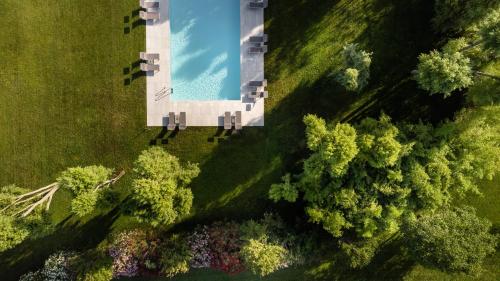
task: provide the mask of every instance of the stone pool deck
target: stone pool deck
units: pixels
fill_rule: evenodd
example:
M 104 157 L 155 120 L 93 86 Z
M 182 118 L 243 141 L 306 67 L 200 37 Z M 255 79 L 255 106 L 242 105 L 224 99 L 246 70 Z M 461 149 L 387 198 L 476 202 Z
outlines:
M 264 79 L 264 56 L 260 54 L 248 54 L 249 43 L 247 43 L 250 36 L 256 36 L 264 33 L 264 9 L 248 9 L 248 0 L 240 0 L 240 26 L 241 30 L 240 49 L 240 77 L 241 82 L 240 93 L 241 100 L 215 101 L 171 101 L 169 91 L 171 84 L 170 59 L 170 39 L 169 0 L 160 0 L 160 21 L 148 21 L 146 27 L 146 52 L 160 53 L 160 71 L 155 73 L 147 73 L 147 126 L 167 126 L 169 112 L 181 113 L 186 111 L 187 119 L 187 126 L 223 126 L 223 116 L 226 111 L 234 112 L 242 110 L 242 120 L 243 126 L 264 126 L 264 99 L 259 99 L 254 102 L 244 97 L 249 90 L 247 87 L 248 81 Z

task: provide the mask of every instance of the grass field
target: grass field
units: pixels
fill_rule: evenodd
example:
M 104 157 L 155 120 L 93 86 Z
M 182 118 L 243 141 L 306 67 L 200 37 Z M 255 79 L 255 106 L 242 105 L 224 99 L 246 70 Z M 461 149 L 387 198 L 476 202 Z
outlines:
M 383 110 L 397 120 L 415 120 L 419 118 L 435 121 L 450 117 L 463 100 L 461 95 L 444 100 L 438 96 L 430 97 L 416 88 L 415 82 L 409 79 L 419 53 L 429 51 L 435 42 L 428 23 L 433 5 L 427 1 L 371 0 L 305 0 L 301 1 L 273 0 L 266 12 L 266 31 L 270 37 L 270 51 L 266 57 L 266 68 L 270 97 L 266 102 L 266 126 L 262 128 L 247 128 L 239 135 L 229 136 L 218 128 L 192 128 L 180 133 L 170 133 L 158 128 L 145 128 L 145 81 L 138 69 L 137 58 L 145 43 L 145 27 L 138 17 L 138 1 L 79 1 L 69 0 L 25 1 L 3 0 L 0 4 L 0 73 L 0 185 L 14 184 L 34 188 L 51 182 L 62 169 L 77 165 L 100 164 L 128 171 L 140 151 L 151 145 L 160 145 L 183 160 L 200 163 L 201 173 L 192 186 L 195 198 L 193 216 L 186 221 L 187 225 L 224 218 L 237 219 L 259 216 L 267 210 L 279 207 L 266 200 L 269 184 L 279 181 L 285 170 L 295 169 L 304 152 L 302 116 L 307 113 L 314 113 L 332 120 L 354 121 L 367 115 L 376 116 Z M 52 215 L 59 228 L 54 234 L 36 241 L 27 241 L 15 249 L 0 255 L 0 274 L 7 280 L 14 280 L 22 273 L 39 266 L 51 252 L 67 248 L 81 250 L 93 247 L 102 241 L 110 232 L 130 226 L 135 223 L 122 214 L 119 206 L 110 211 L 78 221 L 68 216 L 68 195 L 60 194 L 53 205 Z M 342 45 L 353 41 L 373 52 L 372 84 L 361 94 L 346 93 L 334 82 L 330 73 L 337 69 Z M 338 269 L 328 262 L 310 269 L 283 271 L 265 280 L 308 280 L 314 276 L 320 278 Z M 231 277 L 216 272 L 196 271 L 177 280 L 256 280 L 247 274 Z M 116 187 L 125 199 L 131 178 L 129 173 Z M 403 268 L 389 278 L 400 279 L 408 269 Z M 351 278 L 371 277 L 369 270 Z M 344 271 L 338 278 L 348 280 Z M 290 213 L 296 211 L 285 206 Z

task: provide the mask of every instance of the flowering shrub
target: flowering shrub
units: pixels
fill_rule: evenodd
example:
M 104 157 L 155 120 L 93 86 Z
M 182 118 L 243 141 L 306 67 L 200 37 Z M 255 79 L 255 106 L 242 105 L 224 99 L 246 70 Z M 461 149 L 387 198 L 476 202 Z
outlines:
M 20 277 L 20 281 L 70 281 L 74 280 L 74 273 L 71 269 L 71 264 L 73 260 L 77 257 L 76 253 L 72 252 L 64 252 L 64 251 L 52 255 L 46 260 L 42 269 L 35 272 L 30 272 Z
M 148 271 L 152 269 L 156 269 L 156 266 L 152 266 L 152 261 L 157 260 L 157 250 L 159 242 L 158 238 L 153 235 L 142 230 L 136 229 L 137 230 L 126 231 L 117 235 L 109 248 L 109 253 L 113 260 L 113 269 L 114 277 L 124 276 L 129 277 L 138 276 L 140 270 Z
M 197 228 L 188 239 L 188 244 L 191 250 L 192 256 L 190 263 L 191 267 L 196 268 L 206 268 L 210 267 L 211 263 L 211 255 L 209 247 L 209 241 L 210 237 L 208 231 L 208 226 L 203 226 Z
M 209 227 L 208 231 L 210 239 L 209 242 L 209 247 L 211 255 L 211 266 L 212 268 L 221 270 L 225 272 L 233 274 L 238 273 L 244 270 L 244 267 L 240 259 L 239 253 L 241 246 L 240 234 L 239 229 L 239 225 L 233 222 L 217 222 Z

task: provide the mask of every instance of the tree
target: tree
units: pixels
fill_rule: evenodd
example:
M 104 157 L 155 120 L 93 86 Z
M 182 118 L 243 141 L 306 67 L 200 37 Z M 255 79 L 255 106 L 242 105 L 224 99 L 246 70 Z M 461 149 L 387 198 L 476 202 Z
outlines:
M 29 217 L 23 218 L 15 217 L 5 214 L 0 214 L 0 252 L 13 248 L 29 237 L 33 237 L 34 238 L 42 236 L 46 234 L 50 231 L 50 221 L 47 215 L 41 210 L 37 210 Z M 12 185 L 0 188 L 0 209 L 4 209 L 15 201 L 16 197 L 29 191 L 26 189 Z
M 343 56 L 343 68 L 337 76 L 338 82 L 342 85 L 349 91 L 361 91 L 368 83 L 370 72 L 371 59 L 372 53 L 367 52 L 359 49 L 357 44 L 348 44 L 344 46 L 342 54 Z
M 476 0 L 472 1 L 452 0 L 435 0 L 435 14 L 433 19 L 434 29 L 443 33 L 451 31 L 455 32 L 459 32 L 463 31 L 486 15 L 490 9 L 498 8 L 500 5 L 497 0 Z
M 479 194 L 478 182 L 482 180 L 492 180 L 494 176 L 500 172 L 500 145 L 498 141 L 500 138 L 500 106 L 485 106 L 472 109 L 466 109 L 458 113 L 454 121 L 447 124 L 440 128 L 439 134 L 446 136 L 447 141 L 453 155 L 451 164 L 454 172 L 455 189 L 464 192 L 471 191 Z
M 136 177 L 132 185 L 133 189 L 131 197 L 132 201 L 132 213 L 139 221 L 148 223 L 154 226 L 171 224 L 179 220 L 183 217 L 189 214 L 192 204 L 193 196 L 191 190 L 187 187 L 192 180 L 198 175 L 200 171 L 197 165 L 189 163 L 183 166 L 176 157 L 169 154 L 160 147 L 153 147 L 143 151 L 134 165 L 134 170 Z
M 283 246 L 270 244 L 263 241 L 256 240 L 251 238 L 241 249 L 240 253 L 244 261 L 246 267 L 255 274 L 257 274 L 263 277 L 270 274 L 279 269 L 285 259 L 287 251 Z
M 484 19 L 479 22 L 477 26 L 478 32 L 480 38 L 479 43 L 482 43 L 484 47 L 483 48 L 487 50 L 492 50 L 497 57 L 500 53 L 500 7 L 491 11 Z
M 378 119 L 366 118 L 356 125 L 343 124 L 327 125 L 323 119 L 311 115 L 305 116 L 307 145 L 312 154 L 304 161 L 302 173 L 293 177 L 287 175 L 283 183 L 272 185 L 269 192 L 270 198 L 276 201 L 284 199 L 293 203 L 298 198 L 294 194 L 302 194 L 310 221 L 319 224 L 334 237 L 341 238 L 341 249 L 352 258 L 351 264 L 356 267 L 366 265 L 373 254 L 377 243 L 371 243 L 383 236 L 387 237 L 397 232 L 404 218 L 414 216 L 421 212 L 437 209 L 449 205 L 453 195 L 463 195 L 469 192 L 479 193 L 477 183 L 483 179 L 492 179 L 499 171 L 498 165 L 500 154 L 500 147 L 498 143 L 500 136 L 500 111 L 497 106 L 467 111 L 459 114 L 454 122 L 448 122 L 436 127 L 430 124 L 419 123 L 415 124 L 404 123 L 393 124 L 388 116 L 383 115 Z
M 414 73 L 414 77 L 421 88 L 428 91 L 432 94 L 441 93 L 446 97 L 450 96 L 453 91 L 466 88 L 473 84 L 474 75 L 500 80 L 498 76 L 478 70 L 481 60 L 467 52 L 476 47 L 481 47 L 481 51 L 486 54 L 484 59 L 491 59 L 496 57 L 500 52 L 500 4 L 497 9 L 488 10 L 488 13 L 470 28 L 470 38 L 461 37 L 457 39 L 450 40 L 443 48 L 442 51 L 433 50 L 428 54 L 421 54 L 419 57 L 419 63 Z M 469 0 L 467 3 L 474 2 Z
M 405 223 L 404 231 L 406 238 L 406 244 L 413 258 L 423 264 L 434 266 L 440 269 L 450 271 L 461 271 L 470 273 L 478 271 L 484 258 L 488 255 L 495 252 L 495 248 L 497 243 L 497 237 L 489 233 L 491 227 L 491 223 L 485 219 L 477 217 L 473 208 L 444 209 L 423 215 L 416 220 Z
M 435 50 L 428 54 L 421 54 L 419 57 L 419 63 L 415 72 L 415 78 L 422 89 L 428 91 L 432 94 L 441 93 L 446 97 L 450 96 L 453 91 L 466 88 L 473 84 L 473 72 L 470 63 L 470 59 L 466 57 L 460 52 L 448 53 L 442 53 Z
M 124 171 L 111 178 L 112 170 L 101 166 L 89 166 L 70 168 L 60 174 L 57 181 L 46 186 L 23 194 L 18 194 L 11 203 L 4 207 L 1 212 L 14 216 L 26 217 L 39 207 L 45 205 L 45 211 L 49 210 L 53 197 L 60 188 L 68 190 L 73 196 L 71 205 L 73 213 L 80 217 L 91 213 L 96 207 L 99 200 L 103 195 L 103 189 L 112 185 L 124 175 Z

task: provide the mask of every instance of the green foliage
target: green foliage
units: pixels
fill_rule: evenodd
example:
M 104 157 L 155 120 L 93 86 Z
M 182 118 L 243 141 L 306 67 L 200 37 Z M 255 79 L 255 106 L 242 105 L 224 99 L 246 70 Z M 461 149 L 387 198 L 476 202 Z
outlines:
M 491 10 L 487 16 L 478 23 L 477 27 L 480 39 L 481 38 L 484 49 L 488 50 L 492 50 L 497 57 L 500 53 L 500 5 L 497 9 Z
M 192 258 L 192 254 L 189 246 L 186 240 L 182 238 L 179 234 L 175 234 L 168 238 L 164 240 L 160 247 L 160 257 L 159 261 L 162 273 L 168 277 L 173 277 L 178 274 L 185 273 L 189 271 L 189 262 Z
M 79 257 L 73 262 L 72 267 L 76 273 L 76 281 L 111 281 L 113 278 L 113 274 L 112 259 L 103 253 L 96 250 L 91 251 Z
M 30 229 L 26 227 L 21 223 L 19 223 L 14 217 L 4 215 L 0 215 L 0 252 L 10 249 L 19 244 L 27 238 L 31 234 Z
M 36 210 L 31 216 L 24 218 L 20 218 L 13 216 L 7 212 L 2 212 L 0 215 L 0 252 L 13 248 L 29 237 L 36 238 L 47 234 L 51 229 L 50 220 L 44 210 Z M 0 210 L 10 205 L 15 199 L 15 197 L 29 192 L 28 189 L 18 187 L 13 185 L 10 185 L 0 188 Z M 14 212 L 19 210 L 13 209 Z
M 495 175 L 500 171 L 500 146 L 499 142 L 500 136 L 500 106 L 485 106 L 472 109 L 464 110 L 457 115 L 455 122 L 449 124 L 440 130 L 448 133 L 450 146 L 452 150 L 454 161 L 452 162 L 453 178 L 459 192 L 472 191 L 479 194 L 478 186 L 478 182 L 483 179 L 492 180 Z
M 377 239 L 373 239 L 368 241 L 361 241 L 353 243 L 348 243 L 340 242 L 340 247 L 343 253 L 346 257 L 349 263 L 349 267 L 357 269 L 362 268 L 369 264 L 375 255 L 377 249 L 379 245 Z
M 481 19 L 488 13 L 491 8 L 495 8 L 500 6 L 500 3 L 496 0 L 476 0 L 472 1 L 452 0 L 435 0 L 435 14 L 433 19 L 433 23 L 436 30 L 444 33 L 445 32 L 452 31 L 459 32 L 464 30 Z
M 199 173 L 199 169 L 197 165 L 189 163 L 183 167 L 177 158 L 169 154 L 160 147 L 153 147 L 142 152 L 134 166 L 134 171 L 136 174 L 136 178 L 133 183 L 132 200 L 132 213 L 139 221 L 148 223 L 154 226 L 171 224 L 179 220 L 183 217 L 189 214 L 192 204 L 193 196 L 191 191 L 187 186 Z
M 269 193 L 269 198 L 274 201 L 276 202 L 282 199 L 287 201 L 290 202 L 294 202 L 297 200 L 298 196 L 298 191 L 295 186 L 291 183 L 291 176 L 292 175 L 288 174 L 283 177 L 282 178 L 282 183 L 278 184 L 272 184 Z
M 69 168 L 65 171 L 61 173 L 57 180 L 61 187 L 70 191 L 74 198 L 71 203 L 71 212 L 78 216 L 82 217 L 91 213 L 97 208 L 99 200 L 102 198 L 104 191 L 96 187 L 108 180 L 112 174 L 113 170 L 102 166 L 88 166 L 86 167 L 79 167 Z
M 321 224 L 325 230 L 335 237 L 347 238 L 341 248 L 350 257 L 352 266 L 359 267 L 367 264 L 375 251 L 376 243 L 371 245 L 382 236 L 386 236 L 398 231 L 403 219 L 425 210 L 433 210 L 449 204 L 454 194 L 463 195 L 470 191 L 478 193 L 477 184 L 479 180 L 490 179 L 498 173 L 500 128 L 500 109 L 496 107 L 485 107 L 462 112 L 455 120 L 436 127 L 429 124 L 393 124 L 388 116 L 383 115 L 377 120 L 368 117 L 355 126 L 346 124 L 326 125 L 325 121 L 311 115 L 305 117 L 307 144 L 312 153 L 304 162 L 303 173 L 295 177 L 298 181 L 292 182 L 288 176 L 282 185 L 291 190 L 297 190 L 304 194 L 303 199 L 306 203 L 306 212 L 311 222 Z M 274 200 L 285 197 L 273 186 L 270 191 L 270 197 Z
M 370 75 L 370 71 L 371 59 L 372 53 L 367 52 L 359 49 L 357 44 L 348 44 L 344 46 L 342 54 L 343 56 L 343 67 L 342 71 L 338 74 L 337 79 L 340 84 L 344 86 L 347 90 L 352 91 L 359 91 L 363 89 L 368 83 Z
M 433 213 L 425 214 L 414 221 L 410 221 L 405 224 L 404 230 L 406 237 L 408 249 L 414 259 L 424 264 L 434 266 L 440 269 L 450 271 L 461 271 L 469 273 L 477 272 L 480 268 L 482 262 L 487 255 L 495 252 L 495 247 L 497 243 L 497 237 L 489 233 L 491 227 L 491 223 L 485 219 L 477 217 L 473 208 L 466 208 L 462 209 L 456 208 L 452 210 L 448 209 L 443 209 Z
M 244 261 L 246 267 L 255 274 L 257 274 L 261 276 L 265 276 L 279 269 L 285 258 L 286 253 L 287 253 L 286 249 L 282 246 L 270 244 L 257 240 L 251 239 L 241 249 L 240 253 Z
M 419 57 L 419 61 L 415 75 L 415 79 L 421 88 L 433 94 L 440 93 L 446 97 L 450 96 L 453 91 L 463 89 L 473 84 L 473 72 L 470 63 L 470 59 L 458 51 L 454 52 L 439 52 L 435 50 L 428 54 L 421 54 Z

